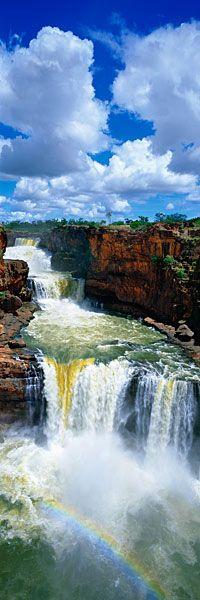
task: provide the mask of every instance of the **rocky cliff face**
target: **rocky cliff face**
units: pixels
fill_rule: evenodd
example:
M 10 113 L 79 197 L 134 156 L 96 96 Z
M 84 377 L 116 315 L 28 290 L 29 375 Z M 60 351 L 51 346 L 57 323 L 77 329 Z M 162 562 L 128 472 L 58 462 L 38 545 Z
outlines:
M 91 232 L 90 237 L 91 260 L 87 278 L 87 291 L 90 296 L 100 297 L 107 302 L 111 302 L 130 312 L 138 309 L 140 313 L 147 312 L 151 314 L 158 315 L 163 319 L 173 319 L 173 323 L 187 310 L 189 299 L 187 289 L 183 290 L 183 286 L 171 270 L 163 268 L 162 259 L 167 255 L 172 255 L 176 260 L 180 257 L 182 249 L 181 240 L 171 231 L 164 231 L 153 228 L 149 231 L 137 233 L 118 230 Z
M 166 226 L 157 224 L 144 231 L 135 232 L 129 228 L 116 228 L 105 227 L 95 228 L 71 226 L 64 228 L 56 228 L 40 242 L 52 252 L 52 264 L 55 268 L 72 271 L 73 275 L 86 278 L 86 292 L 88 296 L 103 302 L 107 305 L 130 314 L 145 316 L 149 315 L 165 322 L 176 325 L 180 319 L 189 320 L 190 325 L 195 327 L 198 342 L 200 342 L 199 321 L 199 304 L 200 262 L 198 258 L 200 254 L 200 232 L 195 231 L 185 228 Z
M 143 231 L 135 231 L 127 227 L 116 228 L 112 227 L 103 227 L 95 228 L 80 226 L 57 227 L 52 231 L 42 235 L 40 244 L 52 253 L 52 266 L 59 270 L 71 271 L 74 276 L 86 278 L 86 295 L 102 303 L 106 306 L 137 316 L 150 317 L 177 328 L 180 320 L 184 320 L 195 331 L 195 344 L 200 344 L 200 300 L 199 296 L 200 282 L 200 232 L 188 226 L 183 227 L 160 224 L 156 224 Z M 194 341 L 190 337 L 190 346 Z
M 24 261 L 18 260 L 4 260 L 3 257 L 6 247 L 7 239 L 4 230 L 0 227 L 0 430 L 6 425 L 20 419 L 27 417 L 27 400 L 31 405 L 31 395 L 36 385 L 36 380 L 40 379 L 40 375 L 35 357 L 26 349 L 24 341 L 20 334 L 21 327 L 27 325 L 32 317 L 34 310 L 34 306 L 29 303 L 30 297 L 30 292 L 27 286 L 28 266 Z

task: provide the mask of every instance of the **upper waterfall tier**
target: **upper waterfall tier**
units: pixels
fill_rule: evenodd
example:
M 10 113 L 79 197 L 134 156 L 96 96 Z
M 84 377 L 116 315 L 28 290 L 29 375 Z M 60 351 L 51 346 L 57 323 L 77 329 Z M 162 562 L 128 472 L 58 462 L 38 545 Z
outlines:
M 15 242 L 15 246 L 30 246 L 37 247 L 40 241 L 40 239 L 39 238 L 31 239 L 33 238 L 21 237 L 16 237 Z
M 16 238 L 14 247 L 8 247 L 6 251 L 6 258 L 24 259 L 28 263 L 29 269 L 29 285 L 33 293 L 34 298 L 38 301 L 51 298 L 56 299 L 70 297 L 79 303 L 84 299 L 84 280 L 80 279 L 80 280 L 73 279 L 70 273 L 63 274 L 52 271 L 51 266 L 51 254 L 38 247 L 39 239 L 23 238 Z
M 30 276 L 34 275 L 38 275 L 41 273 L 46 273 L 47 271 L 51 271 L 51 257 L 50 253 L 38 248 L 38 240 L 34 240 L 30 238 L 16 238 L 15 246 L 7 247 L 6 251 L 5 258 L 14 259 L 19 259 L 24 260 L 28 263 Z

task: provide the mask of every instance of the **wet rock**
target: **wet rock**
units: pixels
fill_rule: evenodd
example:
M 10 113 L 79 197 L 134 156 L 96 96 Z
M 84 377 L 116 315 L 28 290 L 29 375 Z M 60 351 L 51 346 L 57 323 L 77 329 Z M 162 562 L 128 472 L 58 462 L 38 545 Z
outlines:
M 181 323 L 183 324 L 180 324 L 175 333 L 175 337 L 179 339 L 181 341 L 185 343 L 190 343 L 192 341 L 194 345 L 194 339 L 193 341 L 192 338 L 194 338 L 194 332 L 188 327 L 186 323 Z
M 4 298 L 0 298 L 0 303 L 1 309 L 5 312 L 11 313 L 15 314 L 18 309 L 23 305 L 22 301 L 19 297 L 9 293 L 10 292 L 6 292 Z
M 3 427 L 17 419 L 21 418 L 27 407 L 27 381 L 32 371 L 32 365 L 35 364 L 35 357 L 25 349 L 26 344 L 23 339 L 19 334 L 22 326 L 28 324 L 33 315 L 35 308 L 29 301 L 31 297 L 30 291 L 27 287 L 28 267 L 26 261 L 16 260 L 3 260 L 3 255 L 6 248 L 6 235 L 0 226 L 0 432 L 2 423 Z
M 147 326 L 152 326 L 157 330 L 163 333 L 174 335 L 175 331 L 175 327 L 174 327 L 170 325 L 158 322 L 155 320 L 149 317 L 146 317 L 144 320 L 145 324 L 149 325 Z
M 18 348 L 22 348 L 26 347 L 26 345 L 25 341 L 21 338 L 16 338 L 14 339 L 9 342 L 9 347 L 12 349 Z

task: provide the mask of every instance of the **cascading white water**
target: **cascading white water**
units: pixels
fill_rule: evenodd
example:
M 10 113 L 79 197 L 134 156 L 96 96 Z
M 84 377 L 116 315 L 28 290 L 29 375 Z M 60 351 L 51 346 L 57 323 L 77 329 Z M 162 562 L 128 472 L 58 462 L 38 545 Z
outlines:
M 60 365 L 55 361 L 44 361 L 46 396 L 48 400 L 48 430 L 52 436 L 60 434 L 66 427 L 75 431 L 92 431 L 111 432 L 119 429 L 121 424 L 125 424 L 128 412 L 127 403 L 127 393 L 132 379 L 138 371 L 138 366 L 123 359 L 118 359 L 106 364 L 89 364 L 79 361 L 70 365 Z M 153 373 L 147 373 L 143 371 L 137 375 L 138 381 L 136 392 L 132 392 L 131 402 L 135 412 L 135 432 L 139 449 L 144 447 L 149 455 L 166 448 L 171 445 L 184 456 L 186 457 L 192 445 L 197 403 L 195 395 L 195 386 L 193 382 L 169 378 Z M 68 413 L 67 419 L 63 420 L 63 408 L 64 404 Z M 68 369 L 73 370 L 73 379 Z
M 29 285 L 33 293 L 33 297 L 38 301 L 42 301 L 46 299 L 51 299 L 58 300 L 62 298 L 67 298 L 69 297 L 74 300 L 80 304 L 84 300 L 84 296 L 85 280 L 81 279 L 76 280 L 66 275 L 65 277 L 58 274 L 50 272 L 46 274 L 44 273 L 39 277 L 35 277 L 29 278 Z
M 154 398 L 158 382 L 158 378 L 156 373 L 144 373 L 138 380 L 136 393 L 135 400 L 135 425 L 137 441 L 138 448 L 144 448 L 146 444 L 147 439 L 149 432 L 150 423 L 152 406 L 153 406 Z
M 163 450 L 169 445 L 171 445 L 184 456 L 186 457 L 192 445 L 193 437 L 193 430 L 197 408 L 197 403 L 195 395 L 195 387 L 194 382 L 163 377 L 153 373 L 143 375 L 139 380 L 137 390 L 135 403 L 136 417 L 136 429 L 138 442 L 140 447 L 146 445 L 147 449 L 147 453 L 151 454 L 159 450 Z
M 121 409 L 124 403 L 126 390 L 132 375 L 133 369 L 132 365 L 127 361 L 123 360 L 114 360 L 106 365 L 102 363 L 89 365 L 79 374 L 74 386 L 72 400 L 72 406 L 69 418 L 69 425 L 72 429 L 79 430 L 88 430 L 110 432 L 115 429 Z
M 40 239 L 39 238 L 31 239 L 33 238 L 23 237 L 16 237 L 15 242 L 15 246 L 30 246 L 37 247 L 40 241 Z
M 16 238 L 15 242 L 15 246 L 6 248 L 5 258 L 12 259 L 19 259 L 24 260 L 28 263 L 29 269 L 29 276 L 38 276 L 42 273 L 51 272 L 51 257 L 50 253 L 46 252 L 42 249 L 38 247 L 39 239 L 23 238 Z
M 44 385 L 44 390 L 45 396 L 47 400 L 47 424 L 46 428 L 47 432 L 47 436 L 50 441 L 60 436 L 61 420 L 61 409 L 60 404 L 58 400 L 59 396 L 58 382 L 56 376 L 55 364 L 53 361 L 51 362 L 43 358 Z
M 82 278 L 79 279 L 75 281 L 77 281 L 77 287 L 75 295 L 75 298 L 76 302 L 80 304 L 84 300 L 85 294 L 85 280 Z
M 51 257 L 50 253 L 38 247 L 40 241 L 39 237 L 34 239 L 26 237 L 17 237 L 15 240 L 15 247 L 7 247 L 5 258 L 18 259 L 25 260 L 29 266 L 29 285 L 33 293 L 33 297 L 39 302 L 48 299 L 57 299 L 70 297 L 80 304 L 83 300 L 84 296 L 85 279 L 73 279 L 70 274 L 62 276 L 60 273 L 53 272 L 51 268 Z
M 31 425 L 39 424 L 43 425 L 44 414 L 45 412 L 44 407 L 43 384 L 43 372 L 39 358 L 37 358 L 35 365 L 31 364 L 29 372 L 26 381 L 26 398 L 29 410 L 29 420 Z

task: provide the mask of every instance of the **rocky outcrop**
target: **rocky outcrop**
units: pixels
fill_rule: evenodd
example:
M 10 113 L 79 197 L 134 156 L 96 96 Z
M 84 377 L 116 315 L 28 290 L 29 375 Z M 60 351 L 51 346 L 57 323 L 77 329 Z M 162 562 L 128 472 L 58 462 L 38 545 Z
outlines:
M 91 232 L 90 245 L 92 258 L 87 278 L 86 288 L 89 295 L 95 297 L 100 296 L 103 301 L 117 305 L 127 312 L 133 312 L 137 310 L 141 313 L 147 312 L 160 316 L 165 319 L 172 318 L 175 322 L 180 316 L 182 311 L 186 309 L 189 300 L 187 290 L 183 293 L 182 285 L 170 270 L 163 269 L 162 259 L 167 255 L 173 255 L 176 259 L 180 256 L 182 248 L 181 240 L 172 232 L 153 228 L 149 231 L 137 233 L 126 230 L 118 230 Z M 158 258 L 154 263 L 153 257 Z
M 26 262 L 21 260 L 7 260 L 1 259 L 0 264 L 0 310 L 7 312 L 15 313 L 22 305 L 23 301 L 29 301 L 31 298 L 31 293 L 27 285 L 28 271 L 28 266 Z
M 37 380 L 38 392 L 40 385 L 42 389 L 42 379 L 37 361 L 34 355 L 28 350 L 20 332 L 22 327 L 27 325 L 33 316 L 35 306 L 29 303 L 30 297 L 30 291 L 27 286 L 28 270 L 28 266 L 25 261 L 17 260 L 4 260 L 3 257 L 6 247 L 6 235 L 2 228 L 0 228 L 0 430 L 9 424 L 27 417 L 27 409 L 29 404 L 31 404 L 31 395 Z
M 3 227 L 1 225 L 0 227 L 0 261 L 3 257 L 6 249 L 7 243 L 7 235 Z

